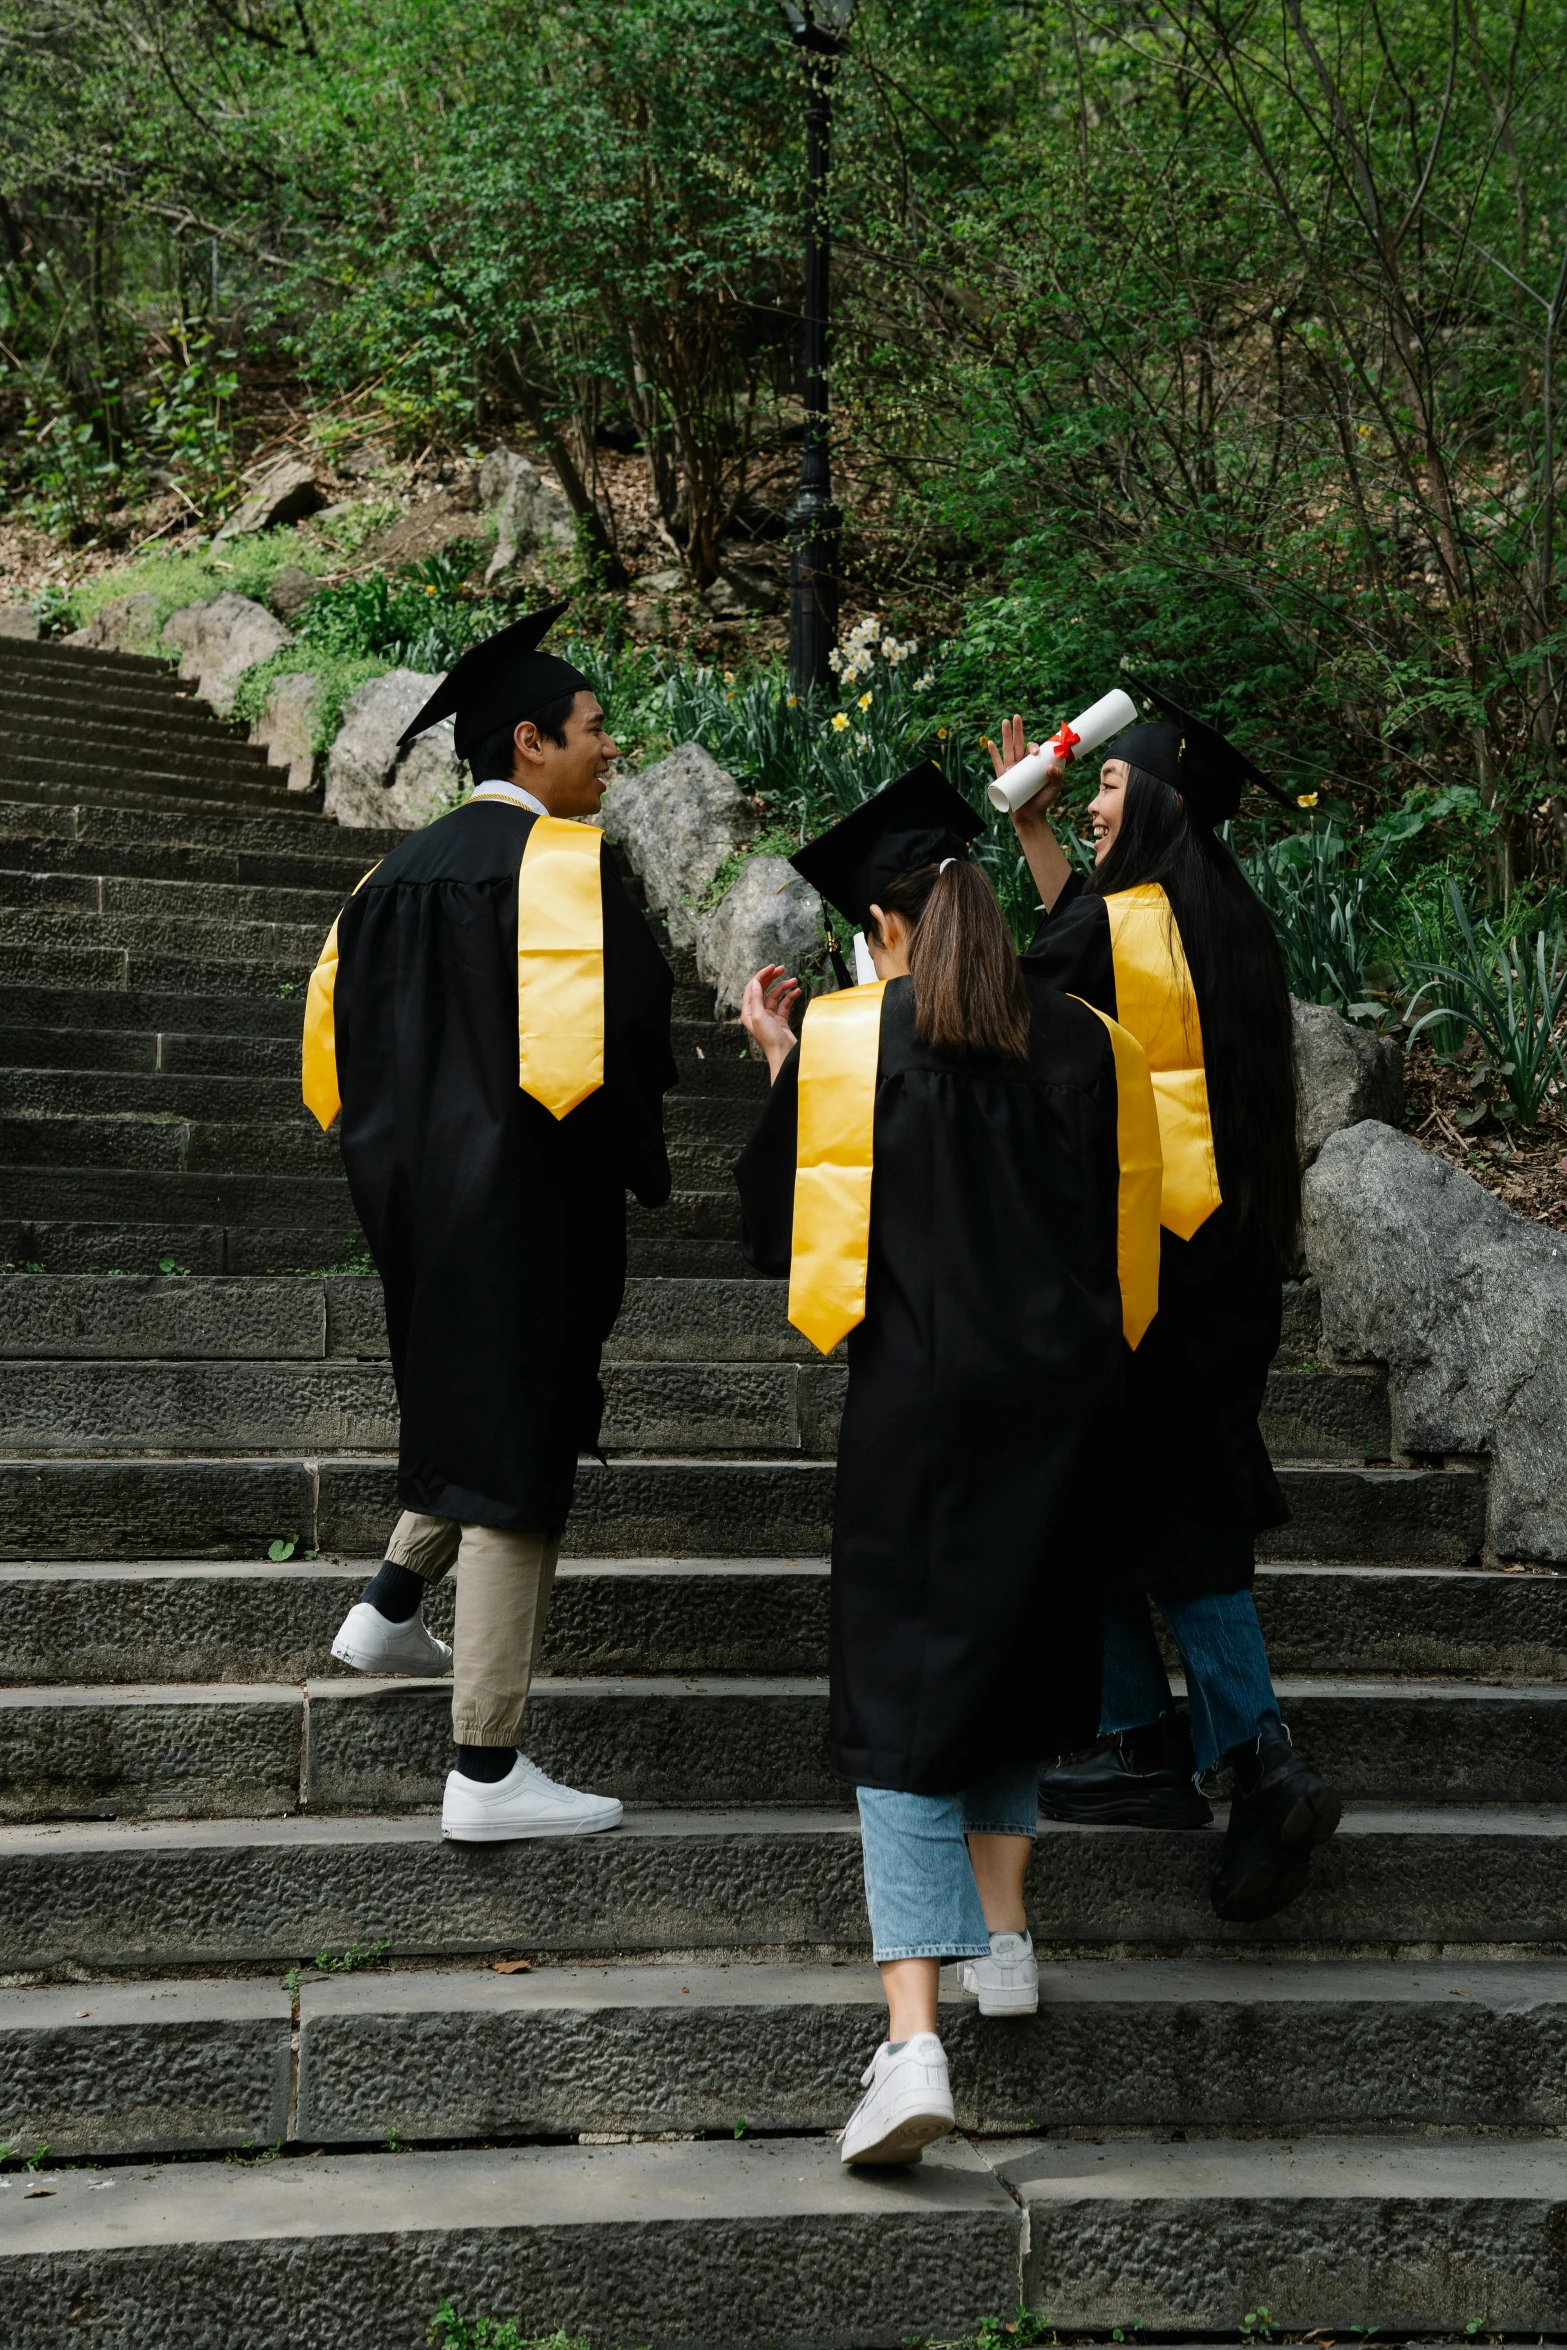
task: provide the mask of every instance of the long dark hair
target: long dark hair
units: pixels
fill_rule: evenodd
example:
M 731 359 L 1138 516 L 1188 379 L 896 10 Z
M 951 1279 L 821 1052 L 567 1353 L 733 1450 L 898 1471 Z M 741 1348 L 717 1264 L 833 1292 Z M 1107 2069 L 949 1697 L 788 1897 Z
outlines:
M 1130 767 L 1117 838 L 1086 886 L 1099 896 L 1151 882 L 1165 888 L 1186 954 L 1197 999 L 1220 1188 L 1240 1227 L 1262 1241 L 1284 1269 L 1293 1263 L 1298 1244 L 1301 1198 L 1292 1017 L 1283 961 L 1270 918 L 1229 850 L 1207 827 L 1193 823 L 1179 794 L 1146 771 Z
M 883 912 L 900 914 L 912 927 L 908 959 L 915 1000 L 915 1035 L 919 1042 L 960 1056 L 1020 1060 L 1028 1057 L 1030 1033 L 1028 1000 L 1005 919 L 988 878 L 964 856 L 901 873 L 878 893 Z M 872 917 L 866 926 L 881 936 Z

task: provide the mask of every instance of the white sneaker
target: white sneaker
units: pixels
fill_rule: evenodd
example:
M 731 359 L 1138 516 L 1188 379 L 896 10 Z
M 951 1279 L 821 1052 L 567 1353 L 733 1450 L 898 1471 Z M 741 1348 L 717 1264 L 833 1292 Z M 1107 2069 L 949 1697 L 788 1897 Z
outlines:
M 1034 2015 L 1039 2005 L 1039 1972 L 1030 1934 L 1026 1932 L 991 1932 L 989 1957 L 960 1961 L 956 1974 L 960 1989 L 978 1998 L 982 2017 Z
M 884 2041 L 861 2080 L 866 2092 L 840 2136 L 841 2159 L 844 2164 L 891 2165 L 919 2161 L 925 2145 L 953 2131 L 955 2118 L 945 2054 L 936 2034 L 915 2034 L 895 2050 Z
M 451 1672 L 452 1654 L 451 1647 L 428 1632 L 419 1613 L 402 1623 L 392 1622 L 363 1599 L 349 1610 L 332 1644 L 331 1653 L 335 1659 L 366 1673 L 385 1676 L 438 1677 Z
M 590 1795 L 553 1782 L 521 1752 L 507 1777 L 493 1784 L 471 1780 L 454 1768 L 447 1777 L 442 1814 L 442 1836 L 454 1840 L 476 1842 L 591 1834 L 620 1826 L 624 1809 L 618 1798 Z

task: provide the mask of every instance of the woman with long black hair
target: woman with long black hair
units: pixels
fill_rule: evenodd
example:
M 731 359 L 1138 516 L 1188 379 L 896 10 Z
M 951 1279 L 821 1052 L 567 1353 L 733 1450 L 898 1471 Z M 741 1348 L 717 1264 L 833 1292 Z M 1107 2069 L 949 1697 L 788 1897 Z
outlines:
M 1222 1761 L 1235 1791 L 1211 1895 L 1221 1917 L 1252 1921 L 1275 1913 L 1305 1888 L 1312 1848 L 1337 1828 L 1342 1801 L 1294 1749 L 1280 1716 L 1251 1592 L 1257 1534 L 1289 1517 L 1258 1423 L 1266 1380 L 1280 1337 L 1283 1281 L 1297 1256 L 1300 1186 L 1291 1012 L 1281 955 L 1268 915 L 1215 828 L 1235 813 L 1246 781 L 1284 798 L 1219 732 L 1145 686 L 1161 717 L 1130 729 L 1108 747 L 1091 810 L 1096 865 L 1088 878 L 1073 873 L 1048 820 L 1056 779 L 1013 816 L 1044 915 L 1025 965 L 1120 1020 L 1145 1046 L 1159 1104 L 1164 1163 L 1159 1314 L 1129 1367 L 1115 1510 L 1107 1520 L 1116 1575 L 1107 1608 L 1100 1746 L 1089 1756 L 1046 1772 L 1040 1798 L 1048 1817 L 1087 1824 L 1191 1827 L 1213 1817 L 1195 1781 Z M 1163 1615 L 1185 1665 L 1190 1717 L 1177 1713 L 1149 1616 L 1150 1597 Z M 1021 720 L 1009 721 L 992 756 L 999 775 L 1026 754 Z
M 847 1334 L 848 1386 L 839 1445 L 832 1560 L 830 1727 L 834 1768 L 857 1792 L 873 1945 L 889 2003 L 889 2028 L 841 2141 L 845 2163 L 906 2163 L 954 2123 L 936 2018 L 940 1962 L 957 1959 L 986 2016 L 1033 2013 L 1039 1980 L 1022 1901 L 1041 1759 L 1091 1737 L 1099 1716 L 1101 1593 L 1097 1559 L 1069 1523 L 1087 1439 L 1112 1415 L 1127 1346 L 1140 1340 L 1158 1290 L 1158 1121 L 1142 1050 L 1110 1018 L 1024 977 L 993 890 L 966 851 L 981 822 L 929 763 L 898 780 L 793 860 L 867 938 L 876 981 L 816 997 L 797 1041 L 787 1017 L 800 991 L 781 969 L 768 965 L 747 986 L 741 1018 L 770 1063 L 773 1091 L 737 1168 L 746 1256 L 761 1272 L 790 1274 L 789 1319 L 825 1353 Z

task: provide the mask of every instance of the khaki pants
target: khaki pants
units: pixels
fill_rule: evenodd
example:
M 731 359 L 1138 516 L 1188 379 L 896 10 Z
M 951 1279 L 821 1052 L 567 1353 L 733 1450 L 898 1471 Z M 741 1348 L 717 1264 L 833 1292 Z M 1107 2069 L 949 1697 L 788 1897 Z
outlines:
M 384 1555 L 435 1586 L 458 1564 L 453 1653 L 453 1735 L 458 1744 L 502 1746 L 518 1744 L 529 1687 L 541 1652 L 561 1538 L 507 1531 L 404 1511 Z

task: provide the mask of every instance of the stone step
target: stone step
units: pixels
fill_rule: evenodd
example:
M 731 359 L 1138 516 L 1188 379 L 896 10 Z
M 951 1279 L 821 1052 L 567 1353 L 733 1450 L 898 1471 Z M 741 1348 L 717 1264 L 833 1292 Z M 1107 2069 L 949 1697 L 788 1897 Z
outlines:
M 0 1559 L 258 1558 L 275 1538 L 354 1557 L 378 1551 L 397 1513 L 391 1457 L 95 1458 L 37 1454 L 0 1461 Z M 823 1556 L 830 1543 L 833 1463 L 820 1459 L 700 1459 L 664 1457 L 580 1463 L 566 1547 L 574 1556 Z M 1296 1517 L 1261 1540 L 1272 1557 L 1452 1565 L 1478 1557 L 1483 1533 L 1484 1481 L 1461 1473 L 1294 1467 L 1280 1473 Z
M 188 802 L 204 812 L 264 813 L 286 806 L 291 798 L 308 802 L 306 812 L 319 813 L 319 795 L 289 793 L 283 768 L 269 769 L 254 781 L 231 779 L 225 774 L 189 776 L 162 767 L 131 770 L 123 778 L 92 759 L 53 759 L 0 751 L 0 790 L 8 799 L 23 793 L 60 806 L 96 799 L 113 808 L 167 810 Z
M 258 1818 L 298 1811 L 384 1813 L 437 1809 L 452 1760 L 450 1682 L 379 1681 L 357 1676 L 305 1684 L 62 1685 L 0 1691 L 0 1741 L 6 1756 L 0 1819 L 113 1818 Z M 679 1679 L 536 1679 L 528 1703 L 526 1750 L 552 1777 L 644 1807 L 844 1806 L 851 1798 L 830 1764 L 826 1681 L 700 1674 Z M 1350 1802 L 1567 1805 L 1567 1689 L 1368 1681 L 1299 1682 L 1278 1676 L 1279 1705 L 1296 1743 Z
M 298 1013 L 286 1033 L 277 1036 L 188 1034 L 151 1030 L 88 1028 L 0 1028 L 0 1076 L 13 1107 L 81 1109 L 87 1105 L 86 1075 L 135 1073 L 147 1077 L 249 1079 L 282 1087 L 275 1098 L 291 1110 L 299 1103 L 301 1050 Z
M 123 679 L 86 696 L 76 681 L 45 670 L 13 672 L 0 669 L 0 723 L 10 735 L 36 740 L 46 731 L 53 738 L 87 732 L 91 736 L 125 736 L 144 744 L 150 735 L 173 744 L 189 739 L 249 751 L 243 728 L 220 716 L 192 692 L 159 679 Z
M 1355 2336 L 1413 2331 L 1423 2338 L 1463 2340 L 1513 2331 L 1553 2335 L 1567 2322 L 1567 2281 L 1559 2246 L 1567 2210 L 1559 2139 L 1427 2141 L 1371 2138 L 1305 2140 L 1280 2129 L 1274 2142 L 1133 2140 L 1103 2145 L 1018 2143 L 985 2149 L 997 2175 L 1021 2197 L 1026 2217 L 1025 2300 L 1063 2329 L 1137 2323 L 1143 2341 L 1155 2330 L 1227 2332 L 1262 2305 L 1271 2329 Z
M 333 1357 L 380 1361 L 389 1353 L 379 1279 L 124 1279 L 110 1287 L 101 1277 L 0 1276 L 0 1357 L 304 1361 Z M 785 1319 L 785 1284 L 759 1280 L 633 1279 L 606 1348 L 607 1359 L 622 1363 L 797 1362 L 820 1366 L 822 1357 Z
M 502 1977 L 486 1968 L 303 1974 L 295 2072 L 289 1995 L 274 1982 L 161 1980 L 0 1990 L 0 2063 L 8 2082 L 8 2137 L 18 2153 L 84 2158 L 235 2149 L 284 2141 L 331 2146 L 557 2137 L 592 2132 L 747 2134 L 837 2130 L 883 2029 L 883 1991 L 872 1967 L 705 1966 L 676 1961 L 649 1966 L 553 1967 Z M 1567 1967 L 1547 1962 L 1417 1964 L 1238 1961 L 1065 1961 L 1046 1970 L 1039 2017 L 988 2023 L 944 1972 L 940 2022 L 960 2129 L 992 2133 L 1181 2130 L 1189 2137 L 1288 2130 L 1293 2137 L 1427 2130 L 1558 2132 L 1567 2116 L 1558 2055 L 1567 2023 Z
M 0 1072 L 27 1073 L 39 1090 L 25 1093 L 17 1076 L 12 1100 L 43 1108 L 86 1108 L 90 1099 L 81 1089 L 79 1072 L 137 1073 L 182 1077 L 252 1078 L 275 1083 L 283 1090 L 256 1097 L 285 1110 L 298 1107 L 300 1074 L 299 1012 L 296 1008 L 286 1033 L 274 1036 L 190 1033 L 88 1025 L 53 1027 L 36 1025 L 0 1027 Z M 682 1086 L 690 1094 L 755 1099 L 752 1064 L 717 1062 L 690 1048 L 676 1051 Z M 74 1092 L 60 1084 L 46 1090 L 43 1080 L 70 1075 Z M 713 1034 L 709 1024 L 685 1023 L 684 1033 Z M 57 995 L 68 1017 L 74 1016 L 69 990 Z M 235 999 L 237 1022 L 255 999 Z M 196 1109 L 192 1114 L 224 1114 Z
M 200 1279 L 174 1289 L 166 1282 L 103 1289 L 90 1279 L 0 1278 L 0 1356 L 315 1358 L 324 1353 L 384 1358 L 386 1349 L 378 1283 L 340 1294 L 337 1331 L 328 1338 L 324 1302 L 282 1297 L 289 1284 L 220 1283 L 216 1297 Z M 633 1280 L 605 1359 L 649 1364 L 793 1361 L 819 1369 L 817 1352 L 787 1323 L 785 1285 L 776 1281 Z M 1309 1374 L 1287 1369 L 1272 1373 L 1264 1415 L 1264 1433 L 1276 1459 L 1354 1460 L 1387 1456 L 1386 1384 L 1378 1373 Z M 649 1417 L 651 1384 L 633 1409 L 625 1382 L 615 1389 L 615 1431 L 605 1441 L 654 1449 L 803 1442 L 814 1451 L 828 1439 L 808 1380 L 792 1406 L 776 1384 L 756 1386 L 756 1405 L 670 1417 Z M 210 1147 L 198 1129 L 160 1126 L 136 1141 L 139 1153 L 180 1164 Z M 288 1446 L 358 1440 L 309 1433 L 305 1422 L 293 1419 L 277 1441 Z M 765 1436 L 780 1410 L 796 1413 L 796 1436 Z M 319 1130 L 306 1126 L 299 1159 L 307 1165 L 322 1149 Z M 249 1087 L 249 1080 L 191 1079 L 192 1087 Z M 15 1108 L 16 1094 L 0 1071 L 0 1104 Z M 176 1103 L 185 1097 L 180 1082 L 157 1079 Z M 219 1418 L 210 1439 L 191 1444 L 202 1451 L 223 1440 Z M 722 1424 L 754 1430 L 751 1437 L 716 1432 Z
M 51 677 L 68 678 L 79 691 L 88 692 L 117 677 L 151 682 L 166 681 L 172 691 L 181 683 L 172 662 L 151 655 L 140 655 L 68 645 L 53 639 L 0 639 L 0 680 L 35 671 Z
M 390 1364 L 334 1360 L 308 1362 L 11 1360 L 0 1361 L 0 1456 L 355 1450 L 395 1450 L 398 1439 L 397 1405 Z M 711 1452 L 833 1454 L 847 1370 L 786 1363 L 605 1363 L 605 1410 L 599 1437 L 607 1451 L 699 1455 Z
M 160 1036 L 193 1040 L 199 1037 L 222 1040 L 223 1049 L 255 1039 L 286 1043 L 298 1060 L 304 1005 L 298 992 L 285 996 L 275 984 L 263 997 L 248 993 L 202 995 L 110 985 L 89 988 L 55 987 L 25 981 L 0 985 L 0 1030 L 8 1038 L 66 1033 L 106 1039 L 132 1035 L 150 1040 L 155 1050 Z
M 264 1562 L 0 1566 L 0 1681 L 19 1684 L 302 1680 L 344 1675 L 329 1654 L 337 1628 L 375 1563 Z M 541 1670 L 558 1675 L 734 1673 L 814 1675 L 827 1669 L 828 1583 L 825 1559 L 565 1559 L 558 1570 Z M 449 1578 L 426 1602 L 426 1621 L 449 1640 L 455 1586 Z M 1555 1615 L 1527 1653 L 1553 1656 L 1567 1680 L 1567 1658 L 1543 1643 L 1554 1635 Z
M 145 718 L 124 708 L 101 717 L 57 713 L 43 715 L 0 704 L 0 755 L 14 767 L 69 765 L 93 770 L 134 790 L 146 775 L 156 776 L 159 787 L 169 778 L 226 788 L 231 782 L 244 787 L 282 783 L 281 771 L 269 767 L 265 750 L 224 729 L 166 725 L 161 717 Z
M 266 859 L 288 860 L 284 877 L 311 886 L 352 886 L 378 857 L 388 854 L 407 835 L 396 828 L 344 828 L 301 803 L 306 795 L 292 794 L 274 810 L 253 815 L 224 810 L 207 813 L 187 805 L 151 813 L 89 802 L 74 807 L 0 796 L 0 839 L 5 839 L 7 863 L 17 863 L 16 844 L 30 841 L 56 859 L 66 847 L 94 859 L 97 869 L 165 877 L 265 882 L 269 876 Z
M 341 902 L 373 867 L 378 856 L 373 847 L 357 848 L 358 835 L 330 825 L 311 832 L 290 818 L 286 829 L 294 836 L 294 849 L 247 849 L 158 838 L 143 840 L 59 834 L 16 830 L 17 810 L 11 803 L 0 809 L 0 852 L 7 870 L 14 873 L 96 875 L 115 880 L 177 883 L 194 888 L 294 889 L 326 893 Z M 33 802 L 26 812 L 37 820 L 111 813 L 107 810 L 58 808 Z
M 330 1655 L 330 1640 L 375 1567 L 374 1557 L 350 1562 L 12 1564 L 0 1568 L 0 1681 L 20 1684 L 302 1680 L 340 1674 Z M 1259 1568 L 1255 1596 L 1273 1667 L 1282 1677 L 1467 1678 L 1491 1682 L 1567 1683 L 1567 1576 L 1417 1567 L 1368 1568 L 1278 1565 Z M 578 1556 L 564 1560 L 558 1573 L 541 1670 L 556 1674 L 820 1674 L 829 1662 L 827 1562 L 812 1558 L 600 1559 Z M 427 1601 L 427 1621 L 449 1640 L 453 1587 L 449 1580 Z
M 298 1359 L 293 1341 L 282 1359 L 239 1360 L 245 1325 L 213 1342 L 210 1357 L 179 1361 L 173 1347 L 153 1346 L 144 1360 L 134 1342 L 142 1320 L 128 1315 L 121 1359 L 100 1359 L 92 1334 L 32 1359 L 20 1344 L 5 1344 L 0 1363 L 0 1453 L 127 1453 L 395 1449 L 398 1411 L 389 1367 L 380 1363 Z M 835 1453 L 848 1371 L 836 1362 L 736 1359 L 694 1351 L 704 1343 L 700 1332 L 689 1337 L 691 1353 L 671 1362 L 608 1350 L 601 1376 L 606 1402 L 600 1441 L 612 1452 L 704 1453 L 713 1451 Z M 153 1127 L 151 1136 L 160 1143 L 184 1130 Z M 199 1354 L 193 1333 L 178 1353 Z M 96 1308 L 101 1317 L 113 1313 L 110 1298 Z M 1276 1461 L 1289 1458 L 1284 1446 L 1274 1445 Z
M 632 1811 L 621 1829 L 597 1836 L 474 1847 L 446 1843 L 435 1814 L 10 1825 L 0 1828 L 0 1968 L 12 1973 L 280 1967 L 321 1950 L 384 1945 L 392 1960 L 552 1954 L 583 1959 L 675 1951 L 829 1958 L 864 1954 L 866 1930 L 858 1821 L 852 1810 Z M 1353 1806 L 1335 1838 L 1313 1856 L 1311 1886 L 1287 1911 L 1258 1925 L 1230 1925 L 1216 1917 L 1207 1892 L 1220 1845 L 1219 1831 L 1077 1830 L 1042 1822 L 1028 1878 L 1029 1911 L 1041 1950 L 1062 1955 L 1268 1951 L 1306 1955 L 1445 1955 L 1560 1955 L 1567 1940 L 1567 1811 L 1541 1808 Z
M 160 1221 L 108 1220 L 53 1221 L 46 1215 L 0 1217 L 0 1262 L 73 1274 L 150 1276 L 169 1260 L 193 1275 L 296 1276 L 370 1268 L 366 1245 L 343 1185 L 306 1225 L 186 1222 L 178 1196 Z M 630 1238 L 627 1261 L 632 1274 L 650 1278 L 754 1278 L 734 1243 L 675 1235 L 662 1237 L 655 1231 Z M 11 1195 L 13 1205 L 25 1199 L 30 1185 L 36 1200 L 51 1200 L 54 1180 L 45 1172 L 16 1170 Z
M 296 961 L 273 959 L 251 961 L 96 944 L 47 944 L 33 937 L 23 939 L 9 929 L 0 938 L 0 988 L 39 981 L 48 988 L 182 994 L 190 998 L 234 999 L 249 996 L 292 1002 L 302 1018 L 305 990 L 320 941 Z M 200 1027 L 200 1016 L 186 1019 L 185 1026 Z
M 330 888 L 107 874 L 81 870 L 59 871 L 0 866 L 0 906 L 70 915 L 152 917 L 185 924 L 194 919 L 223 924 L 288 923 L 307 926 L 323 937 L 340 910 L 343 893 Z
M 357 1230 L 345 1178 L 338 1172 L 321 1175 L 218 1173 L 151 1168 L 49 1166 L 48 1173 L 0 1164 L 0 1229 L 8 1222 L 152 1224 L 171 1231 L 183 1224 L 294 1227 L 306 1231 Z M 738 1205 L 732 1188 L 725 1192 L 675 1192 L 663 1207 L 650 1210 L 628 1200 L 627 1225 L 631 1241 L 724 1242 L 735 1260 L 723 1268 L 737 1278 L 747 1271 L 737 1249 Z M 229 1270 L 322 1270 L 320 1247 L 301 1255 Z M 29 1260 L 37 1251 L 16 1251 L 11 1261 Z
M 152 913 L 57 911 L 13 906 L 0 907 L 0 947 L 29 946 L 44 951 L 99 952 L 116 949 L 137 958 L 166 956 L 209 963 L 216 971 L 232 965 L 237 971 L 261 963 L 303 967 L 306 978 L 318 954 L 332 915 L 325 922 L 255 921 L 233 922 L 172 911 Z M 248 983 L 221 990 L 230 993 L 249 993 Z
M 0 726 L 12 742 L 37 747 L 89 744 L 105 746 L 114 758 L 143 752 L 151 744 L 241 753 L 251 765 L 265 760 L 265 750 L 248 743 L 244 730 L 217 716 L 208 705 L 190 695 L 129 683 L 112 692 L 84 699 L 71 684 L 39 676 L 14 680 L 0 676 Z
M 246 1176 L 333 1174 L 340 1164 L 337 1132 L 324 1133 L 299 1103 L 287 1125 L 252 1122 L 194 1120 L 157 1106 L 156 1078 L 145 1081 L 147 1106 L 143 1112 L 100 1116 L 0 1115 L 0 1163 L 10 1175 L 29 1167 L 58 1167 L 78 1174 L 102 1168 L 131 1173 L 152 1172 Z
M 359 1557 L 380 1547 L 397 1515 L 394 1462 L 388 1457 L 77 1458 L 41 1457 L 0 1461 L 0 1557 L 56 1559 L 204 1557 L 258 1558 L 276 1538 Z M 828 1542 L 833 1466 L 819 1460 L 709 1461 L 666 1459 L 579 1463 L 573 1517 L 565 1542 L 572 1555 L 822 1555 Z
M 80 2313 L 91 2310 L 93 2339 L 118 2350 L 167 2338 L 168 2312 L 243 2309 L 243 2350 L 293 2350 L 314 2342 L 340 2350 L 415 2350 L 445 2297 L 470 2318 L 485 2310 L 518 2318 L 520 2341 L 568 2330 L 605 2345 L 656 2344 L 663 2350 L 822 2350 L 964 2334 L 979 2311 L 1013 2308 L 1018 2290 L 1020 2211 L 976 2152 L 952 2138 L 894 2181 L 847 2172 L 830 2142 L 786 2140 L 330 2156 L 309 2162 L 193 2163 L 115 2173 L 110 2193 L 90 2173 L 52 2172 L 48 2214 L 17 2180 L 0 2224 L 0 2332 L 27 2350 L 58 2350 L 81 2341 Z
M 44 1163 L 87 1167 L 100 1164 L 163 1164 L 263 1170 L 314 1167 L 323 1146 L 322 1130 L 302 1104 L 297 1046 L 293 1074 L 277 1078 L 74 1070 L 0 1070 L 0 1158 L 12 1165 Z M 671 1168 L 686 1187 L 727 1181 L 739 1148 L 726 1132 L 734 1123 L 751 1124 L 751 1104 L 701 1096 L 670 1102 L 665 1115 Z M 179 1120 L 189 1140 L 174 1157 L 148 1157 L 146 1139 L 126 1132 L 126 1122 L 144 1123 Z M 336 1136 L 325 1147 L 336 1153 Z

